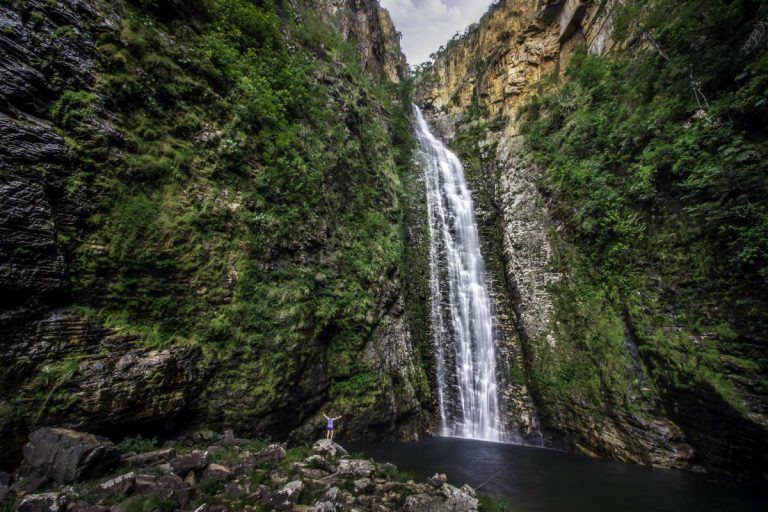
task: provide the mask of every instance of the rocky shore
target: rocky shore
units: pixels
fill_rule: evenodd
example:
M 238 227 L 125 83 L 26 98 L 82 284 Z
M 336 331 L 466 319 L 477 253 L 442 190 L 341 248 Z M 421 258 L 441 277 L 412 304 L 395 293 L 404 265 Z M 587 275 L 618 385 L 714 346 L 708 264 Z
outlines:
M 469 512 L 482 510 L 473 489 L 467 485 L 459 488 L 448 483 L 446 476 L 438 474 L 419 484 L 392 465 L 358 457 L 332 441 L 320 440 L 312 446 L 302 445 L 289 448 L 285 445 L 238 438 L 230 430 L 220 434 L 209 431 L 199 431 L 161 444 L 140 438 L 127 439 L 118 445 L 94 435 L 61 428 L 42 428 L 32 433 L 24 447 L 22 465 L 12 474 L 0 473 L 0 510 L 27 512 L 151 512 L 184 511 L 207 512 L 244 511 L 356 511 Z

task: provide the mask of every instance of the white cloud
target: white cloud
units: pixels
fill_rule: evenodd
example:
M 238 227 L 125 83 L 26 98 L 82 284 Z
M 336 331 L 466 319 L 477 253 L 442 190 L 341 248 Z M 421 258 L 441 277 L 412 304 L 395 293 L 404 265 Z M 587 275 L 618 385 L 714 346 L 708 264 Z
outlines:
M 396 27 L 403 35 L 402 46 L 410 64 L 418 64 L 429 59 L 429 55 L 450 39 L 457 32 L 463 32 L 466 27 L 473 23 L 478 21 L 488 8 L 493 0 L 381 0 L 381 5 L 389 10 Z

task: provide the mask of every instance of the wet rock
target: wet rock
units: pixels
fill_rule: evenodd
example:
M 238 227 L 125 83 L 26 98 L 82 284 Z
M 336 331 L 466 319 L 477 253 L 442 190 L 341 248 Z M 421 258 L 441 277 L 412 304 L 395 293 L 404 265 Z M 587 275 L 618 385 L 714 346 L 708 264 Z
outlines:
M 61 428 L 41 428 L 30 434 L 29 441 L 23 448 L 24 458 L 30 467 L 39 471 L 55 481 L 62 483 L 67 483 L 86 478 L 97 477 L 113 467 L 118 463 L 120 455 L 116 446 L 110 441 L 89 434 Z
M 101 496 L 107 498 L 114 498 L 126 495 L 133 489 L 136 481 L 135 473 L 131 472 L 99 484 L 96 492 Z
M 336 467 L 326 459 L 319 455 L 313 455 L 305 459 L 306 465 L 312 468 L 324 470 L 332 473 L 336 471 Z
M 340 445 L 330 440 L 323 439 L 318 441 L 313 445 L 313 450 L 316 454 L 327 457 L 331 459 L 336 459 L 344 457 L 348 455 L 348 452 Z
M 303 489 L 303 484 L 299 479 L 286 484 L 270 495 L 268 499 L 268 504 L 277 510 L 291 510 L 297 501 Z
M 207 451 L 195 450 L 190 453 L 173 458 L 170 462 L 170 466 L 175 474 L 181 476 L 186 476 L 188 472 L 192 471 L 197 472 L 201 472 L 209 465 L 211 456 Z
M 166 461 L 174 457 L 176 453 L 173 448 L 168 448 L 166 449 L 156 450 L 126 457 L 122 460 L 128 464 L 139 466 L 152 465 L 157 463 Z
M 340 476 L 347 477 L 371 477 L 375 470 L 375 465 L 372 461 L 360 459 L 343 459 L 339 461 L 337 472 Z
M 41 494 L 31 494 L 23 497 L 19 502 L 17 508 L 18 512 L 56 512 L 65 510 L 66 502 L 65 498 L 58 493 L 43 493 Z
M 206 480 L 223 483 L 231 479 L 233 475 L 231 470 L 223 465 L 215 464 L 210 464 L 204 471 L 201 478 L 202 480 Z

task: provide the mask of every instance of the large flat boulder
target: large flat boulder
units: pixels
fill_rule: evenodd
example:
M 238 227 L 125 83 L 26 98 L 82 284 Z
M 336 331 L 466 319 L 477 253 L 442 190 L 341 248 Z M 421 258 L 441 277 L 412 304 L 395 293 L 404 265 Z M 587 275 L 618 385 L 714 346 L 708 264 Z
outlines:
M 91 434 L 79 432 L 63 428 L 41 428 L 30 434 L 29 441 L 23 448 L 23 454 L 24 458 L 31 468 L 40 472 L 59 483 L 68 483 L 98 476 L 109 470 L 119 462 L 120 454 L 116 446 L 110 441 Z
M 330 459 L 335 459 L 344 457 L 348 455 L 348 452 L 340 445 L 331 440 L 325 439 L 321 439 L 316 442 L 313 447 L 313 451 L 317 454 Z

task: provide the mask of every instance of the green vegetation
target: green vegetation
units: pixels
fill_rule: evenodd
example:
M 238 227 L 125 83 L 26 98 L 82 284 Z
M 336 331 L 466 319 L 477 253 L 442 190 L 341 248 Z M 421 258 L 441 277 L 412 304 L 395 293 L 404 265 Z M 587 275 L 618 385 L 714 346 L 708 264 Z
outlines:
M 676 387 L 711 385 L 734 409 L 743 410 L 740 392 L 765 379 L 768 370 L 765 310 L 768 305 L 768 148 L 765 125 L 768 120 L 768 53 L 763 28 L 768 15 L 768 4 L 750 1 L 657 0 L 628 2 L 619 13 L 616 36 L 630 48 L 608 57 L 592 56 L 582 49 L 574 57 L 563 79 L 552 77 L 522 113 L 523 130 L 532 158 L 546 169 L 542 185 L 558 220 L 567 226 L 567 238 L 559 241 L 555 265 L 565 276 L 555 288 L 558 345 L 552 348 L 542 339 L 537 342 L 536 380 L 554 402 L 587 404 L 598 409 L 639 407 L 635 395 L 649 392 L 653 382 L 642 382 L 626 347 L 629 338 L 636 336 L 654 382 Z
M 479 506 L 479 510 L 482 512 L 505 512 L 512 509 L 510 504 L 507 500 L 500 496 L 493 496 L 482 494 L 478 494 Z
M 141 436 L 136 436 L 134 437 L 127 437 L 120 442 L 117 446 L 122 453 L 142 453 L 154 450 L 158 444 L 157 438 L 144 438 Z
M 406 296 L 405 313 L 419 351 L 429 350 L 424 301 L 423 240 L 405 247 L 405 223 L 415 216 L 418 179 L 411 160 L 414 144 L 410 131 L 410 84 L 395 84 L 362 71 L 354 41 L 346 41 L 313 10 L 287 1 L 211 0 L 127 0 L 116 3 L 120 25 L 98 35 L 94 90 L 64 89 L 45 109 L 70 148 L 73 170 L 64 187 L 69 198 L 87 197 L 90 210 L 86 228 L 62 229 L 58 240 L 67 247 L 75 307 L 92 320 L 102 322 L 146 348 L 159 349 L 181 345 L 200 345 L 206 371 L 215 371 L 201 403 L 217 402 L 204 414 L 240 431 L 269 431 L 302 421 L 330 397 L 341 412 L 391 407 L 386 387 L 393 385 L 389 375 L 378 372 L 361 353 L 385 322 L 400 291 Z M 419 394 L 430 396 L 425 371 L 418 366 L 411 377 Z M 72 37 L 63 28 L 56 37 Z

